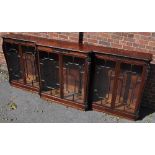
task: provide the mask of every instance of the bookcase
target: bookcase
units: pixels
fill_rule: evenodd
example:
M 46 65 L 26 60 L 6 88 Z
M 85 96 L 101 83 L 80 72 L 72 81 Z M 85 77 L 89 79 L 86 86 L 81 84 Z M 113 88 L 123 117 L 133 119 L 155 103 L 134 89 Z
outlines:
M 93 110 L 110 113 L 111 114 L 116 115 L 130 119 L 137 119 L 139 115 L 139 109 L 141 105 L 141 100 L 147 77 L 150 62 L 152 59 L 152 54 L 135 51 L 130 51 L 105 47 L 82 44 L 80 37 L 80 43 L 75 43 L 64 41 L 55 40 L 25 35 L 13 34 L 8 34 L 3 37 L 3 49 L 7 64 L 9 75 L 9 81 L 12 86 L 38 93 L 43 98 L 78 109 L 86 111 L 89 110 Z

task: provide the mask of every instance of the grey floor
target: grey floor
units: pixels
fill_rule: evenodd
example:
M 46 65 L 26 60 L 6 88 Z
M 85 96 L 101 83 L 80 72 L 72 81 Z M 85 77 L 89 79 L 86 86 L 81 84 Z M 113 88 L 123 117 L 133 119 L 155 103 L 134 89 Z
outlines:
M 0 122 L 3 123 L 11 122 L 12 123 L 102 123 L 131 122 L 135 122 L 131 121 L 103 113 L 99 112 L 91 111 L 85 112 L 77 110 L 72 108 L 68 108 L 62 105 L 51 102 L 46 101 L 41 99 L 37 94 L 21 90 L 20 89 L 11 87 L 8 82 L 8 77 L 7 72 L 0 71 Z M 137 122 L 155 122 L 155 113 L 153 113 L 146 116 L 141 120 L 135 121 Z M 13 103 L 17 105 L 16 109 L 12 110 L 9 105 Z

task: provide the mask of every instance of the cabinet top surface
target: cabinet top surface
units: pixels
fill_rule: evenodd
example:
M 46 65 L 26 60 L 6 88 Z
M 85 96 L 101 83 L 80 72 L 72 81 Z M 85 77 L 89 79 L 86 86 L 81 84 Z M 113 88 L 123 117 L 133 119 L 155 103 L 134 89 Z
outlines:
M 50 39 L 39 37 L 26 35 L 18 34 L 7 34 L 2 37 L 6 39 L 11 39 L 23 41 L 29 42 L 27 41 L 33 42 L 37 45 L 39 46 L 56 47 L 54 48 L 66 49 L 74 51 L 83 52 L 81 53 L 86 53 L 86 54 L 90 52 L 91 51 L 98 52 L 96 53 L 110 54 L 114 55 L 127 57 L 139 59 L 147 60 L 151 61 L 153 56 L 151 53 L 147 53 L 139 51 L 131 51 L 120 49 L 113 48 L 100 46 L 90 45 L 86 44 L 82 44 L 82 45 L 77 43 L 66 41 Z

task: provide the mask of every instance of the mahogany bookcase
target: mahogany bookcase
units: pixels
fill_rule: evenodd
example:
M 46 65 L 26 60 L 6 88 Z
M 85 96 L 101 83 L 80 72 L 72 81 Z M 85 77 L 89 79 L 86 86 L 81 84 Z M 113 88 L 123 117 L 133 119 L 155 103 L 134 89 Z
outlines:
M 152 55 L 148 53 L 144 53 L 135 51 L 129 51 L 118 49 L 82 44 L 83 43 L 73 43 L 65 41 L 61 41 L 48 39 L 31 36 L 15 34 L 10 34 L 3 36 L 3 49 L 8 68 L 9 76 L 9 81 L 12 86 L 36 92 L 43 98 L 82 110 L 95 110 L 109 113 L 131 119 L 137 119 L 139 115 L 139 110 L 147 76 L 149 69 L 149 64 L 152 59 Z

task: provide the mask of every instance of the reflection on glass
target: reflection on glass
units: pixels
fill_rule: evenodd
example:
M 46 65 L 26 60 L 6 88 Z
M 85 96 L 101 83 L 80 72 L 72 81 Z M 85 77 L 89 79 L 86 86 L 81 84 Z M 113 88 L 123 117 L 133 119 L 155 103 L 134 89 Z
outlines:
M 117 94 L 115 106 L 116 109 L 123 110 L 127 112 L 131 112 L 133 113 L 135 109 L 137 99 L 139 90 L 140 89 L 141 81 L 142 70 L 142 66 L 133 65 L 124 63 L 122 63 L 121 66 L 121 70 L 120 74 L 118 78 L 118 83 Z
M 64 98 L 69 100 L 74 101 L 81 103 L 83 103 L 84 99 L 84 60 L 79 58 L 69 56 L 65 56 L 64 57 L 63 75 L 64 77 Z
M 37 66 L 37 61 L 36 57 L 37 57 L 34 47 L 30 47 L 24 46 L 22 47 L 23 53 L 23 59 L 25 76 L 26 80 L 26 84 L 31 86 L 38 87 L 39 87 L 38 73 Z
M 41 75 L 42 91 L 47 94 L 54 96 L 60 97 L 60 92 L 59 75 L 59 59 L 57 54 L 48 53 L 44 52 L 40 52 L 40 63 Z
M 6 57 L 8 61 L 7 60 L 10 77 L 10 80 L 16 81 L 20 82 L 19 81 L 23 82 L 22 77 L 22 72 L 20 67 L 19 52 L 18 54 L 19 48 L 18 50 L 18 45 L 7 43 L 6 44 Z
M 108 61 L 97 59 L 95 73 L 95 77 L 94 92 L 93 101 L 97 104 L 102 105 L 107 107 L 111 107 L 112 95 L 114 83 L 115 73 L 115 69 L 116 63 L 112 61 Z

